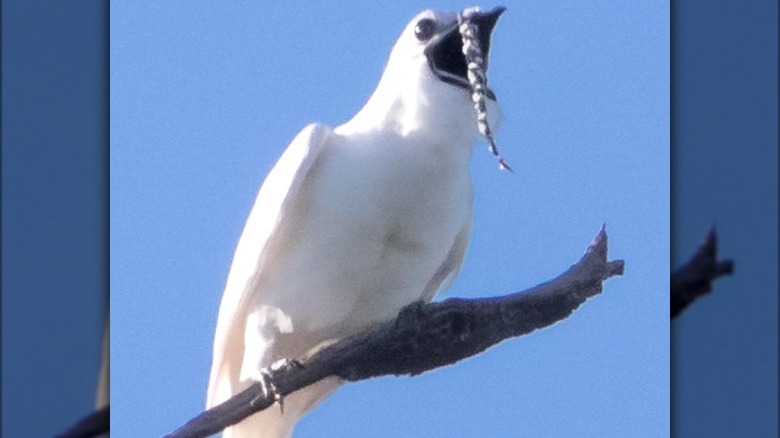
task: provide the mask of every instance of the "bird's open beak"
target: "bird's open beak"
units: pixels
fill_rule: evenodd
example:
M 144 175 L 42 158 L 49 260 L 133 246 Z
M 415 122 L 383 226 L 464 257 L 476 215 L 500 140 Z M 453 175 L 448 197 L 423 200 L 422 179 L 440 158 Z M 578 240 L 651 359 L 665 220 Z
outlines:
M 438 34 L 433 37 L 424 50 L 432 72 L 443 81 L 469 90 L 470 86 L 467 74 L 467 63 L 463 51 L 463 44 L 457 21 L 441 29 Z M 471 13 L 467 18 L 476 24 L 477 36 L 484 61 L 484 67 L 487 72 L 491 35 L 499 17 L 505 11 L 506 7 L 498 7 L 486 12 L 479 11 Z M 495 100 L 495 94 L 488 87 L 486 94 L 488 98 Z

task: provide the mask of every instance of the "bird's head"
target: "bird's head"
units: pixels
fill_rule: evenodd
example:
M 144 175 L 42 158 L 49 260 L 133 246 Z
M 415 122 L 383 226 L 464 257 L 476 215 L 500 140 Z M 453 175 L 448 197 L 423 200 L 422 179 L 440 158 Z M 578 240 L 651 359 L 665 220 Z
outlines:
M 477 116 L 473 107 L 471 86 L 468 75 L 467 61 L 463 51 L 463 39 L 459 27 L 458 14 L 427 10 L 420 13 L 409 22 L 393 47 L 380 82 L 370 100 L 356 117 L 365 126 L 372 125 L 394 129 L 404 134 L 430 130 L 448 132 L 461 137 L 475 138 L 480 135 L 477 129 Z M 468 9 L 468 19 L 475 27 L 477 40 L 484 60 L 483 67 L 487 69 L 492 31 L 505 8 L 499 7 L 486 12 L 475 8 Z M 488 120 L 492 126 L 497 125 L 501 116 L 494 92 L 489 88 L 485 88 Z

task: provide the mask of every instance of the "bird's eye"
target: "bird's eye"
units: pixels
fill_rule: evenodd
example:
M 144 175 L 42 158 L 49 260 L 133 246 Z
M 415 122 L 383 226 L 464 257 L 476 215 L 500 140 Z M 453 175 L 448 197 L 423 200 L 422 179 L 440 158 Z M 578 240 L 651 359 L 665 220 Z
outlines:
M 418 22 L 415 28 L 415 35 L 418 40 L 423 42 L 427 41 L 431 39 L 434 33 L 436 26 L 436 24 L 434 20 L 428 18 L 424 18 Z

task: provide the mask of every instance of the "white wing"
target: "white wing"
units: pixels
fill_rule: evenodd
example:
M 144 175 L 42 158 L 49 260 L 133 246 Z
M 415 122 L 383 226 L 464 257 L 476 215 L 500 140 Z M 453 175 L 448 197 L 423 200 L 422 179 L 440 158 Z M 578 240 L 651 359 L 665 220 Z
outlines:
M 213 359 L 207 397 L 207 409 L 223 402 L 231 396 L 238 385 L 244 347 L 244 335 L 246 313 L 241 304 L 252 298 L 256 303 L 258 298 L 251 295 L 259 292 L 248 288 L 249 281 L 262 271 L 265 265 L 269 247 L 275 246 L 271 240 L 285 238 L 276 232 L 291 204 L 295 203 L 299 190 L 318 156 L 327 146 L 332 132 L 328 127 L 320 124 L 310 124 L 298 134 L 285 151 L 267 177 L 261 187 L 236 249 L 219 311 L 214 343 Z
M 426 302 L 431 301 L 437 294 L 446 290 L 451 286 L 462 266 L 466 253 L 470 236 L 472 222 L 470 214 L 466 221 L 457 235 L 450 250 L 445 258 L 424 289 L 421 299 Z

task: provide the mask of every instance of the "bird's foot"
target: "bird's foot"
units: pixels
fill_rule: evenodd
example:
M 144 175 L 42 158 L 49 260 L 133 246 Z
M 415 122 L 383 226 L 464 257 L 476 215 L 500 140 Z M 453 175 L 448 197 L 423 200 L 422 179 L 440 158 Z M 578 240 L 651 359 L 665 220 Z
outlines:
M 274 381 L 274 374 L 284 369 L 298 368 L 299 369 L 304 367 L 298 360 L 284 358 L 272 363 L 269 368 L 261 368 L 252 376 L 252 380 L 258 382 L 261 387 L 261 392 L 252 402 L 254 405 L 273 397 L 274 402 L 280 406 L 280 411 L 284 413 L 284 399 Z
M 261 392 L 251 401 L 252 405 L 262 404 L 266 400 L 273 398 L 274 402 L 279 404 L 281 412 L 283 413 L 283 398 L 278 389 L 274 381 L 273 376 L 274 366 L 272 365 L 271 369 L 263 368 L 259 369 L 252 377 L 252 380 L 260 384 Z
M 300 369 L 304 367 L 302 363 L 295 359 L 290 359 L 284 358 L 278 360 L 272 364 L 270 368 L 272 372 L 277 372 L 283 369 L 291 369 L 293 368 Z

